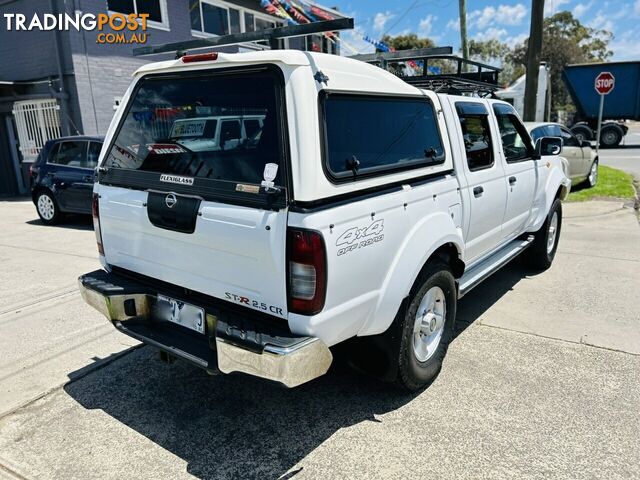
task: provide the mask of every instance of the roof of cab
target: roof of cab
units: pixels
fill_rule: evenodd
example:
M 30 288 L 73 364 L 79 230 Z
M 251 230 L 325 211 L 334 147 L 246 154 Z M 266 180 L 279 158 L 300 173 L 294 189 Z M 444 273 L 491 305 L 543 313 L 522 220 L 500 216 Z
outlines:
M 156 73 L 199 70 L 214 67 L 221 67 L 225 66 L 276 63 L 292 66 L 310 66 L 314 72 L 320 70 L 329 78 L 327 89 L 349 89 L 365 91 L 414 94 L 421 94 L 420 89 L 410 85 L 391 73 L 373 65 L 343 56 L 295 50 L 265 50 L 260 51 L 237 53 L 227 53 L 219 52 L 217 59 L 198 62 L 184 63 L 179 59 L 150 63 L 140 67 L 133 75 L 137 77 L 151 73 Z

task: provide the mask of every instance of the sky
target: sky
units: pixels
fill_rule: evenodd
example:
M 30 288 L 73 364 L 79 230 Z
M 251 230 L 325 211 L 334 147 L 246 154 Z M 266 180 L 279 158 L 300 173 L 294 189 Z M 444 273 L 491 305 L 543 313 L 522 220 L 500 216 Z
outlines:
M 458 0 L 344 0 L 329 2 L 325 0 L 324 5 L 338 5 L 340 11 L 355 18 L 355 30 L 342 33 L 343 38 L 359 53 L 370 53 L 375 48 L 363 40 L 363 35 L 379 40 L 384 34 L 397 35 L 411 33 L 430 37 L 439 46 L 453 46 L 455 51 L 460 48 Z M 614 36 L 609 48 L 614 52 L 613 60 L 640 60 L 640 0 L 545 0 L 545 17 L 567 9 L 585 25 L 611 31 Z M 529 36 L 531 2 L 524 0 L 467 0 L 467 21 L 469 38 L 484 40 L 495 38 L 512 45 L 520 42 Z

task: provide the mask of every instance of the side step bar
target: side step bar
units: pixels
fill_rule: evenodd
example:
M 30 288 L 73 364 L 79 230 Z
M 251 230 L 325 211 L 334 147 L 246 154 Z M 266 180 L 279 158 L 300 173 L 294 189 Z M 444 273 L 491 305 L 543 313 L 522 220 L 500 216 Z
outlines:
M 459 298 L 463 296 L 505 265 L 529 247 L 534 239 L 534 235 L 529 235 L 527 239 L 517 239 L 510 242 L 500 249 L 465 272 L 459 282 Z

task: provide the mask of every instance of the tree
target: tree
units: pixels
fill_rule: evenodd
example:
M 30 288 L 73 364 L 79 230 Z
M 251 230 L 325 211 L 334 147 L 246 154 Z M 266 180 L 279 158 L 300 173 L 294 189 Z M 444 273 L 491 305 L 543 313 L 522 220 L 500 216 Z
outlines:
M 502 70 L 499 75 L 499 83 L 505 86 L 525 73 L 524 66 L 516 65 L 512 62 L 506 61 L 512 52 L 511 48 L 508 44 L 503 43 L 496 39 L 481 41 L 471 39 L 469 42 L 469 51 L 471 59 L 500 67 Z
M 420 38 L 414 33 L 410 33 L 410 34 L 393 37 L 386 35 L 382 38 L 382 42 L 391 47 L 397 50 L 405 50 L 423 48 L 430 48 L 435 46 L 435 43 L 430 39 L 426 37 Z
M 571 12 L 564 11 L 544 19 L 544 25 L 542 51 L 541 59 L 546 62 L 550 70 L 552 109 L 554 110 L 566 108 L 570 103 L 570 98 L 561 78 L 563 68 L 568 64 L 604 61 L 613 55 L 607 46 L 612 38 L 611 32 L 595 29 L 582 25 L 578 19 L 574 18 Z M 528 38 L 506 55 L 505 62 L 518 66 L 525 66 L 528 44 Z

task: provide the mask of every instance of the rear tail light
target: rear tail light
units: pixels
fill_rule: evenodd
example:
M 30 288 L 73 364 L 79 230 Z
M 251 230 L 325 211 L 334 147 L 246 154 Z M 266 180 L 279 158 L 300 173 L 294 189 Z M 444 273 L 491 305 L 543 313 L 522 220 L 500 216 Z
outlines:
M 185 55 L 181 57 L 182 63 L 191 63 L 205 61 L 210 61 L 217 60 L 218 56 L 218 52 L 211 52 L 207 53 L 195 54 L 189 55 Z
M 94 192 L 92 198 L 92 212 L 94 231 L 96 236 L 97 246 L 100 255 L 104 256 L 104 252 L 101 234 L 100 222 L 99 211 L 99 201 L 100 195 Z
M 326 254 L 324 242 L 322 235 L 314 231 L 295 229 L 289 228 L 287 234 L 288 293 L 289 311 L 293 313 L 312 315 L 321 311 L 324 306 L 326 291 Z

